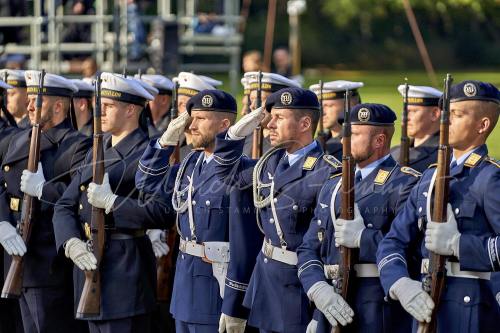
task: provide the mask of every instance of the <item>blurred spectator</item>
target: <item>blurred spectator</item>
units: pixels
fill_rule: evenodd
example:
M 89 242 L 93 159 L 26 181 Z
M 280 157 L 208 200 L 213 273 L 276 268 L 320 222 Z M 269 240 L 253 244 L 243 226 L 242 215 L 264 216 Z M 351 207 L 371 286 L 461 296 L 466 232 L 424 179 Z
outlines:
M 62 41 L 64 43 L 91 43 L 91 24 L 77 23 L 73 23 L 65 26 L 65 29 L 63 30 Z M 90 1 L 86 0 L 76 0 L 72 1 L 68 1 L 65 6 L 70 6 L 69 15 L 90 15 L 94 14 L 94 10 Z M 64 53 L 64 59 L 80 58 L 84 56 L 80 54 L 68 53 Z
M 0 17 L 5 17 L 24 16 L 28 15 L 28 1 L 12 0 L 0 0 Z M 26 29 L 18 27 L 0 27 L 0 45 L 4 45 L 7 43 L 18 43 L 26 37 Z
M 252 51 L 248 51 L 243 55 L 242 64 L 242 68 L 244 73 L 248 72 L 261 70 L 262 62 L 262 56 L 260 51 L 256 50 L 250 50 Z
M 81 66 L 82 76 L 85 78 L 94 78 L 97 71 L 97 64 L 94 58 L 89 57 L 83 61 Z
M 291 77 L 292 75 L 291 62 L 291 58 L 288 49 L 284 47 L 276 48 L 273 54 L 274 72 L 283 76 L 287 77 Z
M 127 29 L 131 39 L 129 43 L 128 54 L 128 58 L 133 61 L 137 61 L 140 60 L 144 53 L 143 46 L 146 45 L 146 34 L 143 22 L 141 21 L 140 16 L 141 15 L 138 4 L 135 0 L 127 0 Z

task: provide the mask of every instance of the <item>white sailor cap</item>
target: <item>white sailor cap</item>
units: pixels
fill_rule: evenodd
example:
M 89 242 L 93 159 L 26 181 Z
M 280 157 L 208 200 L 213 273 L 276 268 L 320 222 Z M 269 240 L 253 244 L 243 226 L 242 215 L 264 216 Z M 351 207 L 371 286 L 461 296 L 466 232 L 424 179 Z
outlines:
M 58 96 L 71 97 L 78 89 L 73 82 L 61 76 L 49 73 L 46 73 L 44 78 L 43 85 L 43 89 L 42 94 L 49 96 Z M 42 71 L 32 70 L 25 71 L 25 76 L 27 88 L 27 94 L 30 95 L 34 94 L 38 94 L 40 78 Z
M 74 83 L 78 90 L 77 92 L 73 94 L 73 97 L 78 98 L 91 98 L 94 94 L 94 86 L 86 80 L 84 79 L 71 79 L 70 81 Z
M 432 87 L 424 86 L 418 86 L 408 85 L 408 105 L 433 106 L 438 106 L 439 100 L 442 95 L 442 92 Z M 399 85 L 397 89 L 404 98 L 405 92 L 405 85 Z
M 198 75 L 198 77 L 199 77 L 209 84 L 213 86 L 214 87 L 222 86 L 223 82 L 212 78 L 204 75 Z
M 23 70 L 2 69 L 1 71 L 0 69 L 0 80 L 2 80 L 12 87 L 6 89 L 15 88 L 22 88 L 26 87 L 25 71 Z
M 108 98 L 136 105 L 144 106 L 147 100 L 152 100 L 155 98 L 138 82 L 140 81 L 130 78 L 126 78 L 121 75 L 107 72 L 103 72 L 101 75 L 101 97 Z
M 213 90 L 216 88 L 199 76 L 192 73 L 186 72 L 180 72 L 178 76 L 174 80 L 179 83 L 178 94 L 180 95 L 184 95 L 192 97 L 202 90 Z
M 244 89 L 244 95 L 246 95 L 250 94 L 250 86 L 248 82 L 248 78 L 246 77 L 242 77 L 241 79 L 241 83 Z
M 295 81 L 278 74 L 274 73 L 262 72 L 261 86 L 261 90 L 270 92 L 274 92 L 287 87 L 296 87 L 300 88 L 300 84 Z M 248 72 L 243 75 L 247 80 L 250 90 L 257 90 L 259 84 L 258 82 L 259 72 L 255 71 L 256 72 Z
M 135 77 L 147 83 L 152 86 L 158 90 L 158 94 L 163 95 L 172 95 L 172 90 L 174 89 L 174 85 L 172 81 L 169 79 L 161 75 L 151 74 L 146 74 L 140 75 L 136 74 Z
M 335 80 L 337 81 L 324 82 L 323 85 L 322 94 L 320 97 L 320 84 L 318 83 L 310 86 L 309 90 L 313 91 L 318 97 L 320 99 L 324 100 L 345 99 L 345 91 L 349 90 L 352 96 L 358 96 L 358 89 L 364 86 L 364 82 L 355 82 L 343 80 Z

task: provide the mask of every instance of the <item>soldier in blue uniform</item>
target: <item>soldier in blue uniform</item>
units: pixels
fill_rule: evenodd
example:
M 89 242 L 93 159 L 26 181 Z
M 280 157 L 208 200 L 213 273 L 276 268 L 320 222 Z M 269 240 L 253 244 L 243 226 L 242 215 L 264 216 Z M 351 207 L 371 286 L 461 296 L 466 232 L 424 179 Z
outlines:
M 53 221 L 57 251 L 74 261 L 75 304 L 70 308 L 76 310 L 84 283 L 84 271 L 96 269 L 96 259 L 85 243 L 91 237 L 90 228 L 92 207 L 105 209 L 106 245 L 100 269 L 101 279 L 101 307 L 99 316 L 88 319 L 88 326 L 91 333 L 136 332 L 148 332 L 150 328 L 150 316 L 155 304 L 156 278 L 156 263 L 151 244 L 144 229 L 164 226 L 162 216 L 169 213 L 167 201 L 156 194 L 143 191 L 140 193 L 135 187 L 135 173 L 138 167 L 138 162 L 149 141 L 147 134 L 139 126 L 139 115 L 147 101 L 153 97 L 135 81 L 110 73 L 101 73 L 101 80 L 102 129 L 106 134 L 104 138 L 105 175 L 101 186 L 92 182 L 92 153 L 88 153 L 83 164 L 56 205 Z
M 391 304 L 384 301 L 384 294 L 379 278 L 375 255 L 379 242 L 387 231 L 399 210 L 403 207 L 407 197 L 420 175 L 417 171 L 407 167 L 400 167 L 390 154 L 390 144 L 394 131 L 394 122 L 397 117 L 389 107 L 379 104 L 361 104 L 354 107 L 350 114 L 352 126 L 352 156 L 356 162 L 355 207 L 355 218 L 351 222 L 339 218 L 341 203 L 339 190 L 341 185 L 341 173 L 334 174 L 325 184 L 321 190 L 313 219 L 301 245 L 298 249 L 298 268 L 300 280 L 310 299 L 322 313 L 309 325 L 308 332 L 331 332 L 332 325 L 345 325 L 353 320 L 344 330 L 356 332 L 408 332 L 412 326 L 410 316 L 396 303 Z M 353 293 L 348 306 L 337 292 L 335 283 L 339 278 L 339 245 L 359 250 L 355 265 L 356 275 L 350 283 Z M 329 308 L 336 302 L 342 303 L 347 316 Z
M 437 312 L 437 332 L 497 332 L 500 319 L 500 312 L 488 281 L 492 272 L 499 271 L 500 201 L 498 190 L 500 183 L 500 170 L 498 162 L 488 157 L 485 142 L 497 123 L 499 115 L 500 94 L 497 88 L 490 83 L 468 80 L 452 86 L 450 93 L 450 115 L 449 144 L 454 149 L 450 170 L 450 184 L 448 202 L 447 223 L 433 223 L 430 213 L 435 169 L 434 164 L 424 173 L 420 181 L 413 189 L 404 208 L 393 222 L 390 231 L 378 245 L 377 260 L 382 284 L 388 297 L 399 302 L 416 320 L 429 322 L 434 304 L 429 295 L 423 290 L 422 283 L 412 278 L 408 271 L 412 258 L 422 258 L 421 272 L 425 278 L 429 268 L 428 255 L 430 251 L 447 256 L 445 285 Z
M 225 278 L 230 257 L 229 230 L 229 197 L 231 184 L 226 181 L 228 172 L 241 156 L 243 142 L 239 142 L 239 149 L 223 149 L 214 155 L 215 139 L 217 133 L 225 133 L 236 118 L 237 108 L 236 102 L 232 96 L 222 91 L 214 90 L 203 90 L 189 99 L 186 106 L 187 111 L 180 114 L 178 118 L 172 121 L 160 139 L 152 141 L 141 160 L 136 182 L 138 188 L 145 188 L 149 191 L 159 191 L 171 196 L 173 205 L 177 215 L 167 215 L 162 218 L 177 221 L 177 229 L 180 236 L 179 255 L 177 259 L 173 292 L 170 310 L 176 320 L 176 332 L 216 332 L 220 318 L 225 288 Z M 169 159 L 180 139 L 189 118 L 189 114 L 193 118 L 190 127 L 194 149 L 179 165 L 169 167 Z M 221 170 L 218 165 L 225 166 Z
M 68 79 L 52 74 L 46 74 L 44 82 L 43 100 L 41 118 L 40 162 L 36 174 L 26 170 L 29 152 L 31 129 L 26 129 L 15 134 L 3 159 L 0 175 L 2 186 L 0 190 L 0 242 L 8 254 L 24 256 L 23 288 L 20 303 L 25 332 L 47 332 L 64 331 L 79 332 L 82 325 L 75 321 L 71 309 L 72 303 L 71 265 L 58 258 L 55 246 L 52 219 L 54 206 L 72 179 L 91 144 L 90 140 L 72 129 L 67 117 L 71 96 L 77 89 Z M 34 216 L 36 217 L 29 244 L 25 244 L 16 231 L 15 224 L 20 219 L 22 208 L 22 199 L 25 193 L 37 198 Z M 30 119 L 34 122 L 35 112 L 35 101 L 41 74 L 39 71 L 25 71 L 29 99 L 28 112 Z
M 275 73 L 262 72 L 261 87 L 261 106 L 265 105 L 267 98 L 273 93 L 286 87 L 300 87 L 300 84 L 295 81 Z M 246 72 L 244 75 L 248 89 L 250 104 L 249 106 L 252 111 L 257 108 L 257 91 L 259 86 L 258 79 L 259 72 Z M 268 116 L 263 119 L 261 126 L 263 131 L 262 146 L 262 152 L 264 153 L 270 149 L 272 145 L 271 146 L 269 135 L 269 130 L 265 127 L 271 118 Z M 243 153 L 248 156 L 252 156 L 253 140 L 253 133 L 246 137 Z
M 317 95 L 320 101 L 322 98 L 323 116 L 323 125 L 325 133 L 319 133 L 319 135 L 324 135 L 325 145 L 325 152 L 333 156 L 339 160 L 341 160 L 342 151 L 341 136 L 341 121 L 343 117 L 345 94 L 346 89 L 349 89 L 351 93 L 349 102 L 351 107 L 361 103 L 361 96 L 357 90 L 365 85 L 361 82 L 355 82 L 340 80 L 336 81 L 326 82 L 323 85 L 322 96 L 320 96 L 320 84 L 315 84 L 310 86 L 309 89 Z
M 249 325 L 259 328 L 262 332 L 304 332 L 311 318 L 312 309 L 297 277 L 297 256 L 295 251 L 302 241 L 302 237 L 308 228 L 321 185 L 327 180 L 331 172 L 338 171 L 339 163 L 334 157 L 325 155 L 320 146 L 313 138 L 319 119 L 319 104 L 316 95 L 310 91 L 295 87 L 282 89 L 270 95 L 267 99 L 265 107 L 271 114 L 271 119 L 267 126 L 271 143 L 274 147 L 257 162 L 245 158 L 241 160 L 233 179 L 241 188 L 253 183 L 254 203 L 257 209 L 258 221 L 265 238 L 249 283 L 243 304 L 250 309 L 248 320 Z M 225 141 L 236 149 L 245 136 L 250 134 L 258 123 L 251 118 L 244 117 L 229 131 Z M 260 108 L 248 115 L 257 114 Z M 215 151 L 226 146 L 221 144 Z M 237 256 L 234 260 L 240 260 Z
M 6 83 L 11 87 L 7 88 L 6 95 L 7 98 L 5 102 L 6 110 L 4 111 L 10 113 L 10 118 L 14 121 L 16 126 L 22 129 L 27 128 L 31 126 L 27 113 L 28 99 L 27 95 L 26 80 L 24 75 L 26 71 L 20 70 L 4 69 L 0 71 L 0 80 L 4 80 L 6 76 Z M 12 126 L 15 124 L 9 124 Z
M 439 99 L 442 95 L 441 91 L 431 87 L 409 85 L 408 96 L 408 107 L 407 130 L 408 135 L 411 139 L 409 151 L 409 166 L 420 172 L 424 171 L 432 164 L 437 162 L 437 150 L 439 142 L 439 128 L 440 110 L 438 105 Z M 391 153 L 394 159 L 399 160 L 400 154 L 400 146 L 396 146 L 391 149 Z M 405 97 L 405 85 L 400 85 L 397 90 Z
M 73 105 L 74 109 L 75 121 L 78 131 L 83 134 L 87 136 L 93 136 L 93 108 L 94 88 L 90 79 L 74 79 L 70 81 L 72 81 L 79 90 L 73 95 Z

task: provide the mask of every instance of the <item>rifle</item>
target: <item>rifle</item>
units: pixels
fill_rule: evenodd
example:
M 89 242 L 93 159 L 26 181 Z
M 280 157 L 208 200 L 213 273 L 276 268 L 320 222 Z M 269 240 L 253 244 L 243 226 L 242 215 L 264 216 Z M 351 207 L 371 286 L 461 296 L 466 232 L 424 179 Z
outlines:
M 174 265 L 174 253 L 177 237 L 176 227 L 172 227 L 168 232 L 166 242 L 171 250 L 167 255 L 157 259 L 157 301 L 163 302 L 167 302 L 170 300 L 172 291 L 171 289 L 172 285 Z M 174 80 L 174 88 L 172 94 L 172 106 L 170 112 L 171 121 L 178 117 L 178 91 L 179 85 L 178 81 Z M 170 166 L 180 162 L 180 158 L 179 145 L 177 145 L 173 154 L 170 159 Z
M 318 132 L 317 139 L 322 147 L 323 151 L 326 151 L 326 142 L 327 140 L 325 131 L 324 133 L 323 114 L 323 82 L 321 79 L 319 82 L 320 89 L 319 100 L 319 113 L 320 115 L 318 127 Z
M 2 103 L 1 108 L 3 111 L 5 117 L 10 126 L 17 127 L 17 123 L 11 113 L 8 111 L 7 106 L 7 89 L 4 89 L 2 99 Z M 7 69 L 4 73 L 4 77 L 3 80 L 6 84 L 7 82 L 8 74 Z
M 76 318 L 81 319 L 95 317 L 100 314 L 101 296 L 101 277 L 100 266 L 102 261 L 105 245 L 105 220 L 104 209 L 92 207 L 90 227 L 92 238 L 86 243 L 97 259 L 97 269 L 93 271 L 85 271 L 85 280 L 84 285 L 76 313 Z M 95 97 L 94 120 L 93 151 L 92 162 L 93 182 L 97 184 L 102 184 L 104 173 L 103 133 L 101 126 L 101 81 L 100 74 L 98 74 L 95 83 Z
M 252 154 L 252 158 L 257 159 L 261 157 L 263 148 L 262 146 L 263 138 L 263 131 L 260 125 L 253 131 Z M 256 108 L 261 107 L 262 103 L 262 79 L 263 75 L 260 70 L 258 73 L 258 82 L 256 102 Z
M 449 188 L 449 179 L 450 167 L 451 149 L 449 143 L 449 126 L 450 104 L 450 88 L 453 80 L 450 74 L 446 75 L 440 124 L 440 140 L 438 150 L 438 162 L 436 172 L 436 180 L 434 186 L 434 192 L 432 216 L 432 220 L 439 223 L 446 223 L 447 219 L 447 207 Z M 436 315 L 438 310 L 442 292 L 445 286 L 446 268 L 446 263 L 447 257 L 430 252 L 429 272 L 425 277 L 423 281 L 423 287 L 430 295 L 435 304 L 430 323 L 425 323 L 419 322 L 419 332 L 428 332 L 432 333 L 437 331 Z
M 409 86 L 406 77 L 405 82 L 404 88 L 405 90 L 403 104 L 402 122 L 401 125 L 401 136 L 400 149 L 399 164 L 402 166 L 409 166 L 409 153 L 410 139 L 407 133 L 408 123 L 408 96 Z
M 344 117 L 342 139 L 343 150 L 342 159 L 342 181 L 340 193 L 341 193 L 341 205 L 340 218 L 348 220 L 354 220 L 354 205 L 355 201 L 354 190 L 354 171 L 355 163 L 351 153 L 351 133 L 350 110 L 350 91 L 346 89 L 344 109 Z M 353 249 L 344 246 L 340 246 L 339 278 L 336 283 L 337 291 L 348 303 L 352 289 L 349 284 L 351 280 L 355 275 L 354 264 L 357 257 L 357 251 Z M 339 333 L 342 327 L 338 324 L 331 332 Z
M 40 151 L 41 129 L 40 122 L 42 109 L 44 84 L 45 70 L 42 70 L 40 77 L 36 101 L 36 108 L 34 124 L 32 130 L 28 161 L 27 169 L 31 172 L 36 173 L 40 159 Z M 24 266 L 24 257 L 14 255 L 6 278 L 3 286 L 1 298 L 19 298 L 21 294 Z M 18 232 L 25 244 L 29 243 L 33 226 L 33 221 L 35 210 L 36 198 L 24 193 L 22 208 L 21 218 L 17 226 Z

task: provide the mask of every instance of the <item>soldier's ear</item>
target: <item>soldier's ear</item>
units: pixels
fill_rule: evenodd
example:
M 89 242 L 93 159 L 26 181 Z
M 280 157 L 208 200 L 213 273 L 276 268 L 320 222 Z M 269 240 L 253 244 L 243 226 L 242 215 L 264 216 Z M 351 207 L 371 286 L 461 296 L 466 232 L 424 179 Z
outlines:
M 491 124 L 492 126 L 491 120 L 487 117 L 483 117 L 479 120 L 478 125 L 478 134 L 488 133 L 488 129 L 489 131 Z

